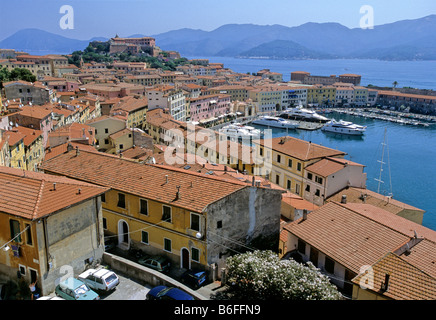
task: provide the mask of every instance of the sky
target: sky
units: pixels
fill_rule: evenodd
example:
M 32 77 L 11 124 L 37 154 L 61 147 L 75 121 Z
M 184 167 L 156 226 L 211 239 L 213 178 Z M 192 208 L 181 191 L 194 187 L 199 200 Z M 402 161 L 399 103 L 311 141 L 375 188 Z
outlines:
M 88 40 L 94 37 L 112 37 L 116 34 L 122 37 L 137 34 L 152 36 L 169 31 L 183 28 L 200 29 L 206 31 L 211 31 L 225 24 L 239 24 L 248 23 L 262 25 L 270 25 L 277 24 L 290 27 L 310 22 L 336 22 L 350 28 L 358 28 L 363 18 L 368 14 L 367 10 L 361 12 L 361 7 L 368 6 L 372 9 L 374 25 L 379 25 L 407 19 L 416 19 L 436 13 L 436 0 L 430 0 L 329 0 L 221 0 L 217 1 L 201 0 L 98 0 L 0 0 L 0 41 L 22 29 L 35 28 L 58 34 L 72 39 Z M 72 30 L 61 26 L 61 20 L 67 12 L 59 13 L 63 5 L 69 5 L 72 9 Z

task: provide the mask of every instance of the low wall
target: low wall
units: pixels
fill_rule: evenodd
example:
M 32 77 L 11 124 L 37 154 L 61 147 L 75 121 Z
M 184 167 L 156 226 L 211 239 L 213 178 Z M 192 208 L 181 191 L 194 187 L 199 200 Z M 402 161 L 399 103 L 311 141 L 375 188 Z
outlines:
M 177 287 L 188 293 L 193 296 L 197 300 L 207 300 L 207 298 L 201 295 L 195 291 L 177 281 L 170 277 L 162 273 L 129 260 L 116 255 L 105 252 L 103 255 L 103 262 L 109 266 L 112 270 L 117 271 L 138 281 L 143 282 L 152 286 L 164 285 L 167 286 Z

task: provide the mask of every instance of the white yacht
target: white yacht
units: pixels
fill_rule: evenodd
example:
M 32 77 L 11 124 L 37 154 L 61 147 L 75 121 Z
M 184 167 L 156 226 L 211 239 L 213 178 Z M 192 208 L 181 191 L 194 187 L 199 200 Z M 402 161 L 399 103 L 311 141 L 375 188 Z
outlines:
M 253 124 L 260 125 L 277 128 L 280 128 L 295 129 L 299 127 L 298 123 L 283 119 L 284 118 L 268 116 L 264 116 L 252 122 Z
M 255 137 L 260 138 L 262 133 L 261 131 L 253 127 L 249 126 L 244 126 L 238 123 L 233 123 L 235 124 L 230 124 L 225 126 L 220 129 L 219 128 L 219 133 L 223 135 L 225 135 L 232 140 L 236 139 L 251 138 Z
M 363 135 L 366 129 L 366 126 L 363 126 L 355 124 L 351 122 L 347 122 L 342 120 L 338 121 L 337 121 L 333 119 L 323 126 L 321 130 L 326 132 L 330 132 L 343 134 L 354 135 Z
M 285 119 L 296 120 L 312 122 L 325 123 L 331 120 L 327 118 L 316 113 L 315 111 L 303 108 L 303 107 L 304 106 L 300 105 L 294 108 L 289 108 L 285 110 L 281 115 L 280 113 L 280 117 Z

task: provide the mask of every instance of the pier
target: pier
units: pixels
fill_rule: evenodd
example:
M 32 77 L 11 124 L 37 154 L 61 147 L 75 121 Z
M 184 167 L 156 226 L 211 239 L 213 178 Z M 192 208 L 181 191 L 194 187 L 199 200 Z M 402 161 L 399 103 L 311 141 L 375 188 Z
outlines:
M 402 124 L 427 127 L 436 124 L 436 116 L 423 115 L 401 112 L 399 111 L 383 110 L 375 108 L 366 108 L 362 109 L 350 108 L 332 108 L 328 109 L 334 112 L 367 118 L 393 122 L 397 123 Z

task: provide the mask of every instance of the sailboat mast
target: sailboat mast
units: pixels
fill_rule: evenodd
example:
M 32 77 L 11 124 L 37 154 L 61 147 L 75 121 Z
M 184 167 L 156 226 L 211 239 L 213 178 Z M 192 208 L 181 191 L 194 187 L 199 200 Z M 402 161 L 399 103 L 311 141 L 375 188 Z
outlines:
M 386 164 L 383 162 L 384 158 L 384 152 L 386 144 L 386 138 L 387 128 L 385 128 L 384 137 L 382 145 L 382 155 L 381 160 L 378 160 L 378 161 L 380 164 L 380 170 L 379 179 L 375 179 L 377 182 L 378 180 L 378 186 L 377 193 L 380 193 L 380 187 L 381 183 L 385 183 L 381 180 L 382 176 L 383 168 L 383 164 Z

